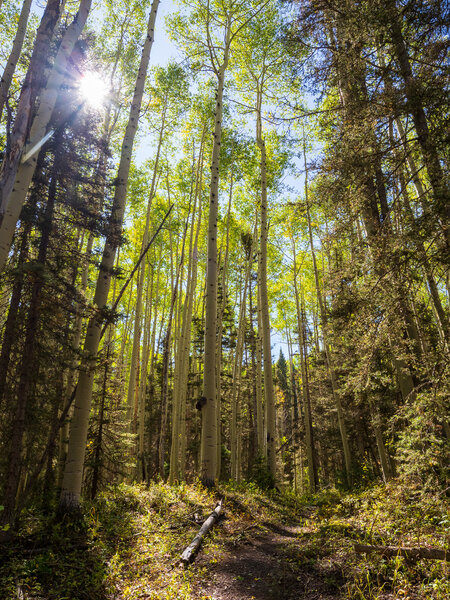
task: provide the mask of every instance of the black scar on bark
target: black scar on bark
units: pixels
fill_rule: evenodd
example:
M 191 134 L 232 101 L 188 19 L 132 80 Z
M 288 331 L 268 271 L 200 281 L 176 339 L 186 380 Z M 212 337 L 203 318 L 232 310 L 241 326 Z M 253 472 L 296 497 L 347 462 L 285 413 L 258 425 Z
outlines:
M 206 404 L 207 400 L 208 399 L 204 396 L 203 396 L 199 398 L 199 399 L 196 403 L 195 407 L 197 410 L 201 410 L 204 405 Z

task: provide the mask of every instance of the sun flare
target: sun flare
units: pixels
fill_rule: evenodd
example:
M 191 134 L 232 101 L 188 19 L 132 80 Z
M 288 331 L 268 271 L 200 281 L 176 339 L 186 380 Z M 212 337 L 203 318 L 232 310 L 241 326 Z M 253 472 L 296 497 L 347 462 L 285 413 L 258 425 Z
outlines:
M 108 88 L 107 84 L 97 72 L 87 72 L 82 75 L 79 85 L 79 91 L 81 96 L 92 108 L 99 109 L 105 102 L 108 92 Z

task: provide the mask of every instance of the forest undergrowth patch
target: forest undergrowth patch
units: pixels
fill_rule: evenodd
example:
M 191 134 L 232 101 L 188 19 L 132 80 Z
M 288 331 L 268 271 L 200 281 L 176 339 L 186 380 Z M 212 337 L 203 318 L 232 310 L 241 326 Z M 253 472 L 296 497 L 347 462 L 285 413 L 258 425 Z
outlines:
M 402 557 L 388 558 L 379 555 L 355 554 L 354 542 L 383 545 L 435 547 L 449 549 L 450 520 L 442 496 L 424 493 L 394 484 L 374 487 L 360 493 L 342 494 L 334 490 L 327 490 L 315 496 L 300 498 L 291 493 L 264 492 L 254 485 L 222 485 L 212 492 L 199 484 L 171 486 L 154 482 L 150 487 L 120 484 L 101 494 L 94 502 L 86 504 L 83 520 L 79 523 L 57 522 L 34 512 L 27 513 L 17 537 L 0 551 L 0 597 L 6 600 L 19 598 L 37 600 L 207 600 L 211 598 L 204 587 L 216 565 L 256 539 L 276 536 L 280 528 L 295 525 L 295 533 L 276 558 L 288 563 L 293 572 L 314 574 L 336 590 L 336 598 L 367 600 L 443 600 L 450 597 L 447 562 L 425 560 L 409 562 Z M 179 555 L 198 530 L 200 522 L 208 516 L 218 498 L 223 498 L 225 515 L 205 540 L 195 563 L 187 568 L 180 566 Z

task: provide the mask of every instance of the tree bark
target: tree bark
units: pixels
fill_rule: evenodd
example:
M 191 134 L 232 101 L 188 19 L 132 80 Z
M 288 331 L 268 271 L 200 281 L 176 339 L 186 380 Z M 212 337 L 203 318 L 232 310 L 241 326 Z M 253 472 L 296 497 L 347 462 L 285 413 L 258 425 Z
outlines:
M 297 282 L 297 274 L 296 259 L 295 242 L 292 238 L 294 265 L 293 279 L 299 336 L 299 345 L 303 399 L 303 412 L 305 432 L 305 437 L 306 451 L 308 462 L 307 466 L 308 470 L 309 489 L 311 493 L 315 492 L 318 484 L 317 465 L 316 452 L 314 442 L 314 435 L 312 422 L 311 405 L 308 372 L 305 333 L 304 316 L 301 304 L 300 295 Z
M 219 164 L 222 128 L 223 102 L 223 96 L 225 77 L 228 62 L 231 30 L 227 21 L 226 40 L 223 61 L 216 73 L 218 85 L 216 95 L 215 113 L 212 156 L 211 163 L 210 197 L 209 206 L 206 283 L 204 367 L 203 380 L 203 395 L 204 403 L 201 408 L 202 416 L 201 449 L 201 477 L 205 485 L 213 486 L 217 476 L 217 400 L 216 377 L 217 335 L 217 224 L 219 193 Z
M 235 354 L 233 369 L 233 381 L 231 395 L 231 408 L 232 412 L 231 419 L 231 477 L 239 482 L 241 477 L 242 467 L 240 459 L 240 450 L 241 442 L 239 434 L 240 404 L 241 373 L 245 331 L 246 300 L 248 284 L 250 278 L 252 250 L 250 248 L 250 253 L 247 262 L 243 285 L 244 285 L 240 307 Z
M 1 121 L 4 107 L 7 100 L 9 90 L 16 67 L 21 54 L 23 44 L 26 32 L 32 0 L 24 0 L 20 14 L 17 29 L 12 48 L 5 67 L 0 83 L 0 123 Z
M 181 556 L 181 560 L 185 565 L 189 564 L 192 560 L 199 547 L 204 536 L 207 534 L 219 517 L 222 509 L 222 499 L 217 505 L 214 510 L 207 519 L 202 526 L 192 542 L 183 552 Z
M 25 330 L 25 342 L 19 370 L 19 381 L 13 423 L 3 503 L 4 509 L 1 515 L 3 525 L 8 524 L 13 525 L 17 491 L 23 466 L 22 461 L 23 439 L 27 425 L 30 394 L 37 376 L 39 366 L 36 361 L 36 350 L 42 294 L 45 279 L 42 272 L 37 272 L 32 287 L 30 303 Z M 52 227 L 59 169 L 60 165 L 55 153 L 54 164 L 48 194 L 48 198 L 43 216 L 42 229 L 37 261 L 41 269 L 45 268 L 50 236 Z M 57 151 L 61 148 L 57 139 L 56 146 Z
M 199 232 L 201 221 L 201 207 L 200 182 L 202 177 L 204 130 L 200 144 L 195 180 L 195 185 L 193 193 L 194 199 L 190 232 L 189 255 L 186 289 L 182 312 L 180 337 L 175 364 L 173 398 L 172 431 L 170 462 L 169 482 L 172 486 L 176 481 L 184 480 L 184 471 L 181 467 L 181 455 L 185 450 L 185 429 L 186 397 L 189 368 L 189 353 L 191 341 L 193 302 L 197 279 L 197 248 Z M 195 216 L 198 202 L 199 210 L 196 232 L 194 231 Z
M 138 271 L 137 286 L 135 305 L 135 312 L 132 351 L 129 375 L 127 397 L 127 418 L 130 425 L 130 430 L 133 431 L 132 422 L 132 413 L 136 391 L 139 386 L 137 379 L 137 370 L 139 359 L 142 326 L 141 322 L 142 316 L 142 304 L 146 261 L 143 260 Z M 165 124 L 165 109 L 164 107 L 160 129 L 156 155 L 151 184 L 146 213 L 146 218 L 141 248 L 141 253 L 144 251 L 148 243 L 150 220 L 150 213 L 153 199 L 156 192 L 156 184 L 159 164 L 159 160 Z
M 92 0 L 81 0 L 79 10 L 72 23 L 65 32 L 46 86 L 42 93 L 37 113 L 32 122 L 28 143 L 23 148 L 23 153 L 19 151 L 17 163 L 7 174 L 7 179 L 2 181 L 2 208 L 4 212 L 0 227 L 0 271 L 4 268 L 8 255 L 17 222 L 36 168 L 38 151 L 46 137 L 46 130 L 54 109 L 60 88 L 64 80 L 68 63 L 74 47 L 85 25 L 91 6 Z
M 44 85 L 49 49 L 57 28 L 57 24 L 60 17 L 60 0 L 48 0 L 37 32 L 33 50 L 24 82 L 22 86 L 10 139 L 10 146 L 1 167 L 0 174 L 0 227 L 11 189 L 19 164 L 23 148 L 29 133 L 29 128 L 36 97 Z
M 119 247 L 126 201 L 128 178 L 130 168 L 133 144 L 136 133 L 154 34 L 154 28 L 159 0 L 153 0 L 150 12 L 145 42 L 143 48 L 131 107 L 122 147 L 112 211 L 93 303 L 99 311 L 89 320 L 84 345 L 85 356 L 80 374 L 75 400 L 74 413 L 70 433 L 68 451 L 63 480 L 59 509 L 61 513 L 79 510 L 82 481 L 82 476 L 94 379 L 94 374 L 103 318 L 101 312 L 107 304 L 113 266 L 117 247 Z
M 268 225 L 267 214 L 268 210 L 267 197 L 267 172 L 265 143 L 262 133 L 261 109 L 262 93 L 258 89 L 257 104 L 257 129 L 256 138 L 260 153 L 261 199 L 260 244 L 260 255 L 258 274 L 258 282 L 260 302 L 263 348 L 264 378 L 264 390 L 267 442 L 267 462 L 270 474 L 276 481 L 276 432 L 274 391 L 272 369 L 270 320 L 267 285 L 267 255 Z
M 450 218 L 450 193 L 447 181 L 444 175 L 434 141 L 430 132 L 425 111 L 420 98 L 419 83 L 413 75 L 406 45 L 402 32 L 399 14 L 394 0 L 388 0 L 388 8 L 391 17 L 389 23 L 392 43 L 400 69 L 400 72 L 405 84 L 405 93 L 409 111 L 412 116 L 417 135 L 418 142 L 421 148 L 424 162 L 433 193 L 436 211 L 441 220 L 447 247 L 450 247 L 450 233 L 448 225 Z

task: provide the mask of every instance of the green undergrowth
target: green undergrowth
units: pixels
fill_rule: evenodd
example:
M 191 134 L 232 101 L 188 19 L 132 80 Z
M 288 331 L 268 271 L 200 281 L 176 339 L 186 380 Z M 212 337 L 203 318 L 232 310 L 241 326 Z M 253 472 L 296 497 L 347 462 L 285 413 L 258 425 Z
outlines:
M 122 484 L 106 491 L 93 502 L 85 505 L 83 518 L 80 522 L 60 521 L 32 512 L 27 513 L 17 537 L 0 551 L 0 598 L 7 600 L 17 598 L 40 600 L 116 600 L 129 599 L 194 600 L 209 599 L 202 592 L 202 583 L 224 555 L 257 535 L 269 535 L 284 525 L 296 525 L 296 536 L 280 551 L 293 569 L 323 579 L 336 589 L 336 597 L 353 599 L 440 600 L 450 597 L 446 564 L 441 561 L 419 561 L 411 563 L 400 557 L 388 559 L 381 556 L 354 554 L 354 541 L 371 544 L 447 547 L 450 522 L 441 497 L 428 495 L 393 485 L 375 487 L 358 494 L 346 495 L 330 490 L 309 498 L 299 498 L 290 493 L 264 492 L 254 485 L 223 485 L 211 492 L 199 484 L 171 486 L 154 482 L 150 487 Z M 219 498 L 223 498 L 225 515 L 205 540 L 195 563 L 186 569 L 180 565 L 179 557 Z
M 299 541 L 304 543 L 304 549 L 299 559 L 309 559 L 315 567 L 321 565 L 332 573 L 341 575 L 343 598 L 367 600 L 446 600 L 450 597 L 449 570 L 448 563 L 436 560 L 409 560 L 399 556 L 388 558 L 379 553 L 359 554 L 354 551 L 354 543 L 381 546 L 438 548 L 450 551 L 450 516 L 443 494 L 425 494 L 420 490 L 410 488 L 395 481 L 386 485 L 378 485 L 357 494 L 345 494 L 339 497 L 331 491 L 328 502 L 322 494 L 318 496 L 317 509 L 308 521 Z

